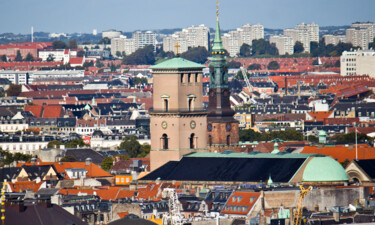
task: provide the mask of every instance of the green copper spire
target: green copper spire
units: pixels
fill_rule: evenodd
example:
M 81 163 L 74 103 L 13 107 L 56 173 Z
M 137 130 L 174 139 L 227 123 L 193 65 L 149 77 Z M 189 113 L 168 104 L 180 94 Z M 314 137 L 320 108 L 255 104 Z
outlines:
M 217 13 L 216 11 L 217 17 L 217 21 L 215 35 L 214 41 L 212 49 L 212 52 L 215 52 L 215 54 L 224 54 L 224 48 L 222 42 L 220 29 L 219 20 L 219 10 L 218 5 L 219 7 L 219 2 L 217 2 Z

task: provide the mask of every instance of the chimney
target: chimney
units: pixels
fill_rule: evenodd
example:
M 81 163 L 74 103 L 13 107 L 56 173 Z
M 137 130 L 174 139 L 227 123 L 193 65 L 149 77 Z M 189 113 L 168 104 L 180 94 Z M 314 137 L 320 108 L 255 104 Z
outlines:
M 85 165 L 90 165 L 92 161 L 92 159 L 90 158 L 86 158 L 85 163 L 87 164 Z

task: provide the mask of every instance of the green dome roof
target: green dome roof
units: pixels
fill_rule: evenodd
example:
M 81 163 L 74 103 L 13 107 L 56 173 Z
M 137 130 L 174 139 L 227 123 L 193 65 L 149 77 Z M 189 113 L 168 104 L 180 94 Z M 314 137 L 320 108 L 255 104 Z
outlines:
M 347 181 L 348 179 L 347 175 L 343 167 L 335 160 L 330 157 L 313 157 L 308 163 L 304 171 L 302 181 L 316 182 L 339 181 Z
M 202 65 L 186 59 L 179 57 L 177 58 L 173 58 L 160 63 L 150 67 L 150 69 L 183 69 L 187 68 L 202 69 L 206 67 Z

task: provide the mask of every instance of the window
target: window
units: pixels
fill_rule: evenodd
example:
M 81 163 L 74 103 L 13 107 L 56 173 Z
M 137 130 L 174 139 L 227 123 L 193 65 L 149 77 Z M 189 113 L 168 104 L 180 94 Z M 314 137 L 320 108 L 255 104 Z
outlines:
M 197 72 L 195 75 L 195 82 L 199 82 L 199 74 Z
M 212 146 L 212 136 L 210 134 L 208 138 L 209 140 L 208 139 L 209 142 L 209 146 Z
M 168 149 L 168 138 L 167 134 L 163 134 L 162 137 L 162 143 L 163 149 Z
M 194 146 L 194 142 L 195 134 L 193 133 L 191 134 L 189 140 L 190 138 L 189 142 L 190 140 L 190 149 L 194 149 L 195 147 Z
M 180 76 L 180 82 L 183 83 L 184 76 L 183 72 Z
M 164 111 L 167 112 L 168 112 L 169 105 L 168 104 L 168 99 L 164 99 Z
M 230 143 L 230 135 L 227 135 L 227 144 L 229 147 Z
M 189 72 L 188 77 L 188 83 L 191 83 L 191 74 Z

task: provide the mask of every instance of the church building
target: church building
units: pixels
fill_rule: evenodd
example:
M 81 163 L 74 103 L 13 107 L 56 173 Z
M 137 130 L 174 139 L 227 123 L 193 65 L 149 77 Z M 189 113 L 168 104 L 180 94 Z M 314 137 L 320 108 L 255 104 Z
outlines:
M 186 153 L 201 151 L 206 151 L 207 141 L 207 135 L 206 131 L 207 123 L 207 113 L 203 109 L 203 100 L 202 69 L 205 67 L 200 64 L 178 57 L 150 67 L 153 72 L 154 87 L 153 94 L 153 108 L 150 112 L 151 150 L 150 156 L 151 158 L 151 171 L 171 160 L 180 160 Z

